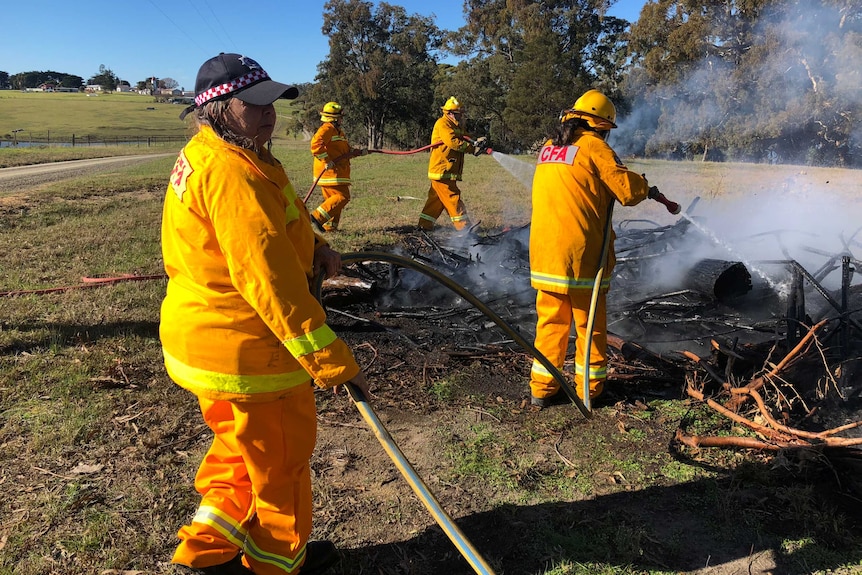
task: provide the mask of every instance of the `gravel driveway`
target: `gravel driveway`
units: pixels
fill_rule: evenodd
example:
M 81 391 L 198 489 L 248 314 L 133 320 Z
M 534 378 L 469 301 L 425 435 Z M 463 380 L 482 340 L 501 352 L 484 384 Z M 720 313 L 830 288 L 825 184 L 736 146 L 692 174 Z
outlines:
M 46 183 L 85 175 L 114 168 L 121 168 L 158 158 L 176 155 L 172 152 L 163 154 L 151 154 L 66 161 L 6 168 L 0 169 L 0 193 L 14 191 Z

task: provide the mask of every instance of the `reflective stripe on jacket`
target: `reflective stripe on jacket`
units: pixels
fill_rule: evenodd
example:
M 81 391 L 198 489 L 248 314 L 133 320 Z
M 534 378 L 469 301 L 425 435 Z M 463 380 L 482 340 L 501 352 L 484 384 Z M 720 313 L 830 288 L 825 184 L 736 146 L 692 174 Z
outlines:
M 162 304 L 160 334 L 168 373 L 176 383 L 205 398 L 237 400 L 268 400 L 311 379 L 324 388 L 344 383 L 360 371 L 348 348 L 325 323 L 325 312 L 309 291 L 314 250 L 322 241 L 311 229 L 309 215 L 301 199 L 297 197 L 280 163 L 270 156 L 273 165 L 261 160 L 255 153 L 227 143 L 205 125 L 182 150 L 172 172 L 163 210 L 162 243 L 164 263 L 169 279 L 166 296 Z
M 351 149 L 344 132 L 332 122 L 324 122 L 311 139 L 311 152 L 314 157 L 313 166 L 313 175 L 315 179 L 324 172 L 317 183 L 322 186 L 344 184 L 351 184 L 351 174 L 350 159 L 347 155 Z M 335 161 L 340 158 L 332 169 L 327 169 L 326 164 L 331 161 Z
M 463 137 L 469 137 L 460 125 L 451 120 L 448 116 L 444 115 L 436 121 L 432 132 L 431 143 L 443 142 L 442 144 L 431 149 L 429 161 L 428 176 L 429 180 L 453 180 L 460 181 L 462 177 L 465 153 L 473 153 L 475 147 Z
M 570 146 L 553 146 L 549 140 L 539 152 L 532 190 L 532 211 L 530 241 L 531 284 L 534 288 L 556 293 L 567 293 L 573 290 L 592 290 L 600 262 L 602 243 L 610 203 L 615 200 L 626 206 L 635 205 L 647 197 L 648 185 L 642 176 L 627 169 L 604 140 L 594 132 L 584 130 L 577 134 Z M 612 229 L 607 264 L 604 270 L 603 288 L 607 289 L 615 259 L 613 247 L 614 235 Z

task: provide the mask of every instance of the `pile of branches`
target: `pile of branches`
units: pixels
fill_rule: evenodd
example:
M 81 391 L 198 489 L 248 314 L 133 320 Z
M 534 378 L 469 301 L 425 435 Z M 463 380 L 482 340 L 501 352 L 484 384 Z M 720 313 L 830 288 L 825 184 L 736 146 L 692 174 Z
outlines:
M 844 437 L 840 435 L 862 427 L 862 420 L 852 421 L 823 430 L 813 430 L 812 421 L 827 422 L 854 414 L 836 415 L 851 405 L 847 395 L 858 395 L 862 388 L 862 384 L 853 385 L 847 375 L 853 363 L 844 362 L 837 368 L 830 367 L 829 351 L 822 346 L 818 335 L 827 330 L 830 320 L 822 320 L 810 328 L 798 344 L 775 364 L 770 359 L 781 345 L 775 343 L 763 367 L 743 382 L 734 374 L 734 362 L 747 362 L 744 354 L 714 342 L 712 358 L 704 359 L 689 351 L 681 352 L 695 367 L 687 374 L 685 392 L 691 398 L 705 404 L 735 423 L 753 432 L 753 436 L 701 436 L 689 434 L 681 427 L 675 436 L 679 442 L 690 447 L 737 447 L 770 450 L 805 447 L 852 447 L 862 445 L 862 436 Z M 835 413 L 818 413 L 831 408 Z M 844 407 L 838 402 L 848 402 Z

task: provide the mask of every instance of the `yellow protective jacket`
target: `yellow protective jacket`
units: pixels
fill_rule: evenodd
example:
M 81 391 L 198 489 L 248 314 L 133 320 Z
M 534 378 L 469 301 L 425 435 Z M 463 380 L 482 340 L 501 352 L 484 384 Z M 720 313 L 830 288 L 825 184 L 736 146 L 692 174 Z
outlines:
M 428 171 L 428 179 L 433 180 L 453 180 L 460 181 L 462 177 L 465 153 L 473 153 L 475 149 L 473 145 L 464 138 L 469 136 L 460 125 L 444 115 L 436 121 L 432 132 L 431 143 L 443 142 L 442 144 L 431 149 Z
M 322 186 L 331 186 L 351 183 L 351 176 L 350 157 L 351 149 L 345 134 L 334 122 L 324 122 L 314 135 L 311 141 L 311 152 L 314 158 L 313 165 L 313 176 L 316 180 L 320 176 L 318 184 Z M 326 164 L 331 161 L 337 161 L 332 169 L 326 169 Z
M 533 182 L 530 245 L 531 284 L 535 289 L 564 294 L 576 290 L 592 290 L 599 266 L 604 234 L 611 202 L 615 200 L 626 206 L 635 205 L 647 197 L 648 184 L 642 176 L 627 169 L 606 142 L 594 132 L 583 130 L 576 135 L 570 146 L 554 146 L 549 140 L 540 150 Z M 603 288 L 607 289 L 615 259 L 613 247 L 614 234 L 611 230 L 607 264 L 604 270 Z
M 177 384 L 204 398 L 237 401 L 267 401 L 282 396 L 287 389 L 313 381 L 323 388 L 345 383 L 360 371 L 349 349 L 326 324 L 325 312 L 309 290 L 315 248 L 325 244 L 311 229 L 309 215 L 277 159 L 270 164 L 263 161 L 253 152 L 227 143 L 205 125 L 181 151 L 171 175 L 163 210 L 162 243 L 164 263 L 169 279 L 161 311 L 160 334 L 167 372 Z

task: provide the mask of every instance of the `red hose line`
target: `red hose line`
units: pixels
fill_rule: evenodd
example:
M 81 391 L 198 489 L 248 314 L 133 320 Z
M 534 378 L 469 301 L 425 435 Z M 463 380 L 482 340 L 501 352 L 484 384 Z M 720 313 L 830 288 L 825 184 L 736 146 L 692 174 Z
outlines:
M 405 155 L 414 154 L 420 152 L 442 145 L 443 142 L 435 142 L 437 143 L 430 144 L 417 149 L 404 151 L 386 150 L 369 149 L 368 152 L 371 153 L 378 153 L 394 155 Z
M 443 142 L 437 142 L 420 148 L 412 150 L 403 151 L 385 150 L 369 149 L 367 153 L 378 153 L 394 155 L 402 155 L 413 154 L 433 148 L 443 144 Z M 306 203 L 312 194 L 325 170 L 319 174 L 303 199 L 303 203 Z M 337 163 L 351 154 L 347 153 L 335 159 L 333 163 Z
M 23 295 L 40 295 L 54 293 L 59 293 L 75 289 L 84 289 L 98 287 L 111 284 L 128 281 L 142 281 L 156 279 L 167 279 L 167 274 L 138 275 L 128 274 L 124 274 L 119 276 L 95 277 L 82 277 L 83 284 L 50 288 L 27 290 L 19 290 L 0 292 L 0 297 L 9 297 Z

